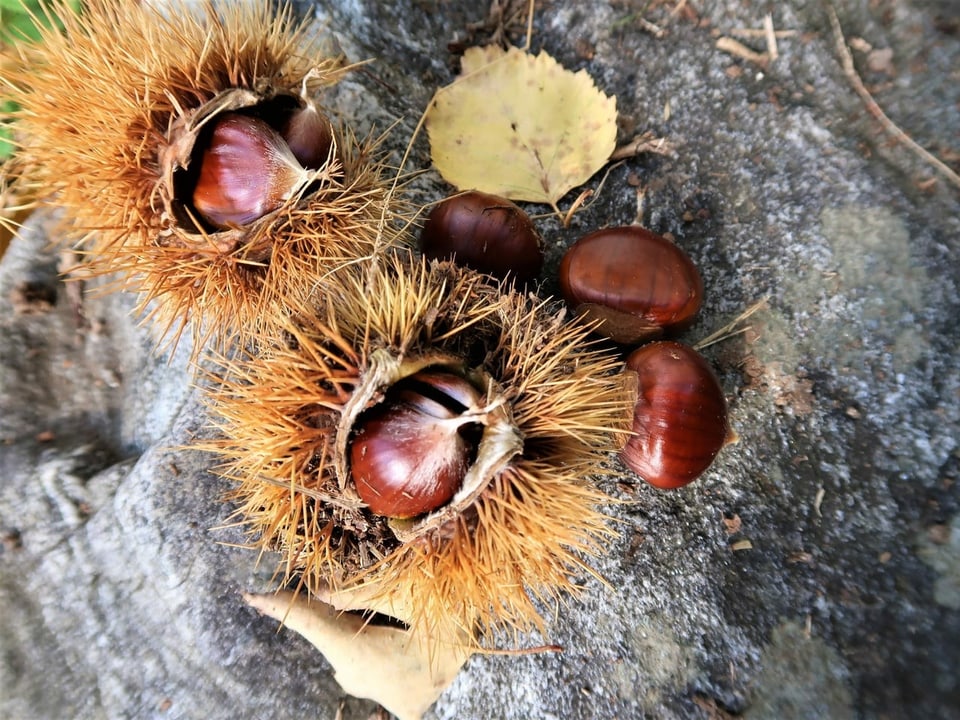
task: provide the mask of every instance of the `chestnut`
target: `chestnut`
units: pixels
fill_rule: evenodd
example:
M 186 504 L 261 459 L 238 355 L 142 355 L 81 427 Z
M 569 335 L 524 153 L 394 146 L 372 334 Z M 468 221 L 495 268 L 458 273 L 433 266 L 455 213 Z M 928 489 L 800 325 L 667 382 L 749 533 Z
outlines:
M 280 133 L 298 162 L 305 168 L 315 170 L 322 168 L 328 161 L 333 143 L 333 136 L 331 124 L 324 114 L 320 112 L 314 103 L 308 101 L 304 107 L 295 109 L 285 121 Z
M 624 226 L 600 230 L 578 239 L 564 254 L 559 269 L 559 280 L 562 294 L 569 307 L 589 321 L 600 321 L 597 332 L 619 343 L 632 345 L 658 337 L 668 331 L 681 330 L 691 324 L 702 304 L 703 282 L 691 259 L 677 246 L 662 236 L 638 226 Z
M 350 445 L 350 472 L 358 493 L 372 513 L 392 518 L 410 518 L 430 512 L 448 503 L 460 487 L 475 456 L 481 428 L 469 411 L 476 408 L 480 394 L 467 380 L 454 373 L 429 368 L 402 380 L 388 389 L 382 402 L 365 411 L 359 418 Z
M 731 436 L 728 424 L 725 398 L 719 383 L 709 364 L 696 350 L 682 343 L 671 341 L 657 341 L 638 348 L 627 357 L 626 367 L 637 374 L 638 394 L 633 417 L 632 435 L 621 452 L 621 457 L 627 466 L 649 484 L 662 489 L 678 488 L 692 482 L 706 470 Z
M 192 194 L 192 205 L 206 221 L 217 227 L 226 227 L 247 224 L 277 209 L 309 181 L 310 174 L 296 159 L 283 137 L 264 120 L 237 113 L 225 113 L 216 119 L 207 145 L 202 153 L 198 178 Z
M 525 282 L 538 277 L 544 258 L 540 237 L 528 215 L 513 202 L 501 197 L 477 191 L 470 191 L 446 199 L 437 205 L 428 216 L 420 235 L 420 250 L 427 259 L 452 259 L 459 264 L 504 280 L 509 275 L 519 282 Z

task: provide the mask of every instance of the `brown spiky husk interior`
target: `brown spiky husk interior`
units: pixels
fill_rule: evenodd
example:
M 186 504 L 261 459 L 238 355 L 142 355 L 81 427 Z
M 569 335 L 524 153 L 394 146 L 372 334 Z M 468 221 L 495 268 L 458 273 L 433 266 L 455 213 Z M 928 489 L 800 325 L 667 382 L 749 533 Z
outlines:
M 50 11 L 62 18 L 65 30 L 45 29 L 41 43 L 21 46 L 3 94 L 21 107 L 11 115 L 17 129 L 22 183 L 41 190 L 41 198 L 63 209 L 65 231 L 87 254 L 91 273 L 119 272 L 119 284 L 143 292 L 140 309 L 155 313 L 158 327 L 178 333 L 193 318 L 196 334 L 253 335 L 300 303 L 331 268 L 369 254 L 396 237 L 392 230 L 397 210 L 376 153 L 377 139 L 359 139 L 335 126 L 336 155 L 343 168 L 337 179 L 295 200 L 252 226 L 243 241 L 227 247 L 208 236 L 184 233 L 164 209 L 162 193 L 164 149 L 174 141 L 175 128 L 196 109 L 234 87 L 268 98 L 277 94 L 298 95 L 305 79 L 314 91 L 335 83 L 345 70 L 337 59 L 324 58 L 319 40 L 287 8 L 279 11 L 267 0 L 218 4 L 175 1 L 163 12 L 147 3 L 89 0 L 79 15 L 55 0 Z
M 543 624 L 536 604 L 572 589 L 570 573 L 591 572 L 583 557 L 600 551 L 599 542 L 610 530 L 601 506 L 611 501 L 589 479 L 601 473 L 609 452 L 622 444 L 630 403 L 619 361 L 589 345 L 587 328 L 568 321 L 555 305 L 489 283 L 483 276 L 445 264 L 426 265 L 401 253 L 337 275 L 336 299 L 321 300 L 315 314 L 287 327 L 288 338 L 253 357 L 226 362 L 211 400 L 223 437 L 212 444 L 225 460 L 222 473 L 236 482 L 238 521 L 262 550 L 280 550 L 283 582 L 300 581 L 311 591 L 362 584 L 386 598 L 397 598 L 415 613 L 414 622 L 447 637 L 451 627 L 466 630 L 523 632 Z M 523 439 L 523 452 L 492 478 L 478 499 L 445 526 L 413 541 L 399 542 L 385 519 L 370 515 L 349 487 L 340 488 L 334 467 L 337 427 L 352 390 L 361 382 L 373 352 L 385 350 L 402 360 L 434 355 L 459 359 L 489 374 L 496 382 Z

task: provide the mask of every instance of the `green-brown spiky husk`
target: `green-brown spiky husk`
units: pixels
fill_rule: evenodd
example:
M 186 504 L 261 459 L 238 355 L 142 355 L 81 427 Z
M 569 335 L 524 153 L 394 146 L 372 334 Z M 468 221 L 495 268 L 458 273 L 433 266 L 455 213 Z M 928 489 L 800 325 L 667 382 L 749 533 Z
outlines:
M 209 332 L 233 339 L 263 332 L 304 299 L 329 270 L 392 242 L 398 205 L 392 201 L 383 167 L 374 155 L 377 141 L 356 139 L 351 133 L 337 130 L 338 161 L 343 165 L 343 176 L 253 225 L 241 242 L 227 245 L 181 229 L 163 206 L 164 152 L 176 139 L 176 129 L 193 110 L 236 87 L 266 98 L 278 93 L 299 94 L 305 78 L 314 91 L 335 83 L 345 71 L 339 60 L 324 58 L 317 38 L 286 9 L 277 12 L 268 0 L 195 5 L 179 0 L 162 12 L 148 4 L 113 0 L 89 0 L 78 15 L 56 0 L 50 11 L 61 16 L 65 30 L 46 29 L 41 43 L 17 48 L 18 56 L 3 93 L 21 107 L 11 115 L 19 141 L 18 166 L 26 169 L 21 180 L 63 211 L 67 235 L 86 253 L 93 273 L 120 272 L 119 285 L 143 292 L 141 307 L 157 314 L 159 327 L 177 334 L 190 319 L 201 341 Z
M 600 551 L 599 541 L 610 531 L 601 506 L 611 501 L 589 479 L 604 472 L 603 463 L 622 442 L 630 401 L 618 360 L 590 346 L 586 327 L 569 323 L 555 306 L 490 284 L 480 275 L 445 264 L 428 267 L 401 255 L 337 277 L 336 299 L 320 303 L 316 315 L 288 328 L 288 342 L 266 349 L 257 357 L 229 363 L 211 401 L 224 437 L 215 447 L 225 460 L 223 474 L 237 482 L 238 519 L 261 548 L 281 550 L 284 579 L 300 579 L 310 590 L 364 584 L 385 597 L 395 597 L 416 611 L 415 622 L 448 636 L 450 628 L 524 631 L 542 624 L 536 602 L 572 589 L 568 574 L 588 569 L 583 557 Z M 352 493 L 339 487 L 335 467 L 337 425 L 353 390 L 362 380 L 372 353 L 384 350 L 405 360 L 435 354 L 459 358 L 491 375 L 501 389 L 524 443 L 522 453 L 494 476 L 475 502 L 442 528 L 405 544 L 396 538 L 385 519 L 372 516 Z

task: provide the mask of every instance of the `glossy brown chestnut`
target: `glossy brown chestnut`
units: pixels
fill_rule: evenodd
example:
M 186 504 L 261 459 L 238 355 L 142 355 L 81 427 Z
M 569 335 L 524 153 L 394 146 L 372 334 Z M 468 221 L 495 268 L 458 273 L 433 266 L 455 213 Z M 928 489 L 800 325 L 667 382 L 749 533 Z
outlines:
M 590 321 L 602 321 L 597 332 L 623 344 L 634 344 L 658 337 L 668 331 L 680 330 L 692 323 L 702 303 L 703 285 L 700 275 L 690 258 L 677 246 L 665 238 L 637 225 L 604 229 L 582 237 L 567 250 L 560 264 L 559 279 L 562 293 L 569 307 Z
M 209 142 L 202 154 L 198 178 L 192 194 L 193 206 L 205 220 L 218 227 L 247 224 L 278 208 L 299 188 L 308 180 L 309 175 L 296 159 L 284 139 L 266 122 L 257 118 L 235 113 L 225 113 L 216 119 Z
M 519 282 L 526 282 L 538 276 L 544 260 L 540 237 L 530 219 L 522 209 L 506 198 L 474 191 L 448 198 L 437 205 L 428 216 L 420 236 L 420 249 L 428 259 L 453 259 L 460 264 L 501 279 L 511 276 Z
M 333 141 L 332 129 L 329 120 L 311 103 L 304 107 L 294 110 L 286 120 L 281 131 L 281 135 L 288 145 L 293 155 L 304 168 L 315 170 L 322 168 L 327 162 Z
M 462 484 L 476 451 L 478 424 L 465 412 L 476 405 L 479 395 L 470 383 L 454 373 L 427 369 L 404 379 L 388 390 L 383 401 L 365 412 L 358 419 L 350 445 L 350 472 L 360 497 L 374 514 L 395 518 L 410 518 L 435 510 L 450 501 Z
M 706 360 L 694 349 L 678 342 L 657 341 L 635 350 L 627 359 L 627 369 L 638 374 L 638 396 L 634 411 L 633 434 L 620 453 L 626 465 L 649 484 L 662 489 L 678 488 L 692 482 L 708 468 L 729 437 L 726 403 L 720 384 Z

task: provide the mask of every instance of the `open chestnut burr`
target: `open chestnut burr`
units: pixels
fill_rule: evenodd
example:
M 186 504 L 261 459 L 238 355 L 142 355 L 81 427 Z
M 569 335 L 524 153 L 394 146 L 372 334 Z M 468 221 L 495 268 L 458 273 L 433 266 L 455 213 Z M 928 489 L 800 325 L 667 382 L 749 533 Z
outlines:
M 602 229 L 579 239 L 564 254 L 559 271 L 559 281 L 563 296 L 570 308 L 586 319 L 598 322 L 597 332 L 621 344 L 632 345 L 686 328 L 692 323 L 702 304 L 703 284 L 699 273 L 689 257 L 677 246 L 665 238 L 639 226 L 626 226 Z
M 159 190 L 170 215 L 185 234 L 204 234 L 225 245 L 241 242 L 255 232 L 255 223 L 299 201 L 324 183 L 334 184 L 343 179 L 343 170 L 336 153 L 338 144 L 331 123 L 317 108 L 313 100 L 284 92 L 265 98 L 241 89 L 228 89 L 183 118 L 171 130 L 171 142 L 161 152 L 165 178 Z
M 211 337 L 222 345 L 245 342 L 298 307 L 332 269 L 394 242 L 404 202 L 396 200 L 372 139 L 357 139 L 322 106 L 323 92 L 351 70 L 339 59 L 324 56 L 321 38 L 287 8 L 280 10 L 266 1 L 214 4 L 174 0 L 165 10 L 148 3 L 92 2 L 79 13 L 65 12 L 59 24 L 40 29 L 43 41 L 18 48 L 25 60 L 6 77 L 5 96 L 17 105 L 18 159 L 24 185 L 37 189 L 38 200 L 54 203 L 62 210 L 66 235 L 80 244 L 88 273 L 119 274 L 125 287 L 141 294 L 140 310 L 174 341 L 192 321 L 196 352 Z
M 282 341 L 260 343 L 258 354 L 226 364 L 213 405 L 224 437 L 213 447 L 227 461 L 223 473 L 234 481 L 238 515 L 260 547 L 281 551 L 281 574 L 302 579 L 307 589 L 364 587 L 385 598 L 401 594 L 424 627 L 524 630 L 543 623 L 532 597 L 549 597 L 571 588 L 570 571 L 584 562 L 579 553 L 598 552 L 609 529 L 600 506 L 609 499 L 587 479 L 601 473 L 610 448 L 621 446 L 629 424 L 630 390 L 617 358 L 590 345 L 586 326 L 564 321 L 562 309 L 451 263 L 427 263 L 399 250 L 376 263 L 350 266 L 331 278 L 331 291 L 318 299 L 313 311 L 290 319 Z

